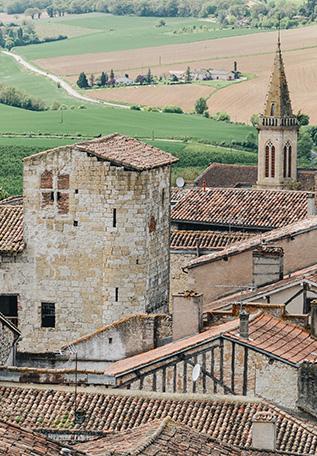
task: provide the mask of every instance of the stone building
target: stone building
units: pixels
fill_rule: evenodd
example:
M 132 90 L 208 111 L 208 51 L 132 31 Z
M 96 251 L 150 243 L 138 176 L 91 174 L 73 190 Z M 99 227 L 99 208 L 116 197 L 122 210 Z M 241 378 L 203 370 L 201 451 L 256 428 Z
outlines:
M 17 342 L 20 337 L 20 333 L 16 326 L 12 323 L 0 313 L 0 366 L 6 365 L 5 366 L 14 364 L 16 356 Z
M 290 181 L 296 181 L 297 175 L 297 139 L 299 126 L 296 116 L 293 114 L 283 62 L 280 44 L 279 39 L 268 93 L 265 106 L 264 113 L 260 118 L 258 126 L 259 133 L 258 144 L 258 177 L 257 184 L 258 188 L 273 188 L 277 189 L 286 187 Z
M 0 219 L 3 257 L 0 266 L 0 311 L 9 298 L 11 314 L 16 317 L 22 334 L 21 351 L 43 352 L 56 350 L 68 342 L 95 330 L 101 326 L 119 319 L 125 314 L 141 312 L 161 313 L 167 311 L 169 285 L 170 173 L 170 166 L 176 159 L 171 155 L 133 139 L 115 134 L 107 137 L 71 146 L 66 146 L 36 154 L 24 160 L 24 206 L 3 205 L 1 210 L 10 214 Z

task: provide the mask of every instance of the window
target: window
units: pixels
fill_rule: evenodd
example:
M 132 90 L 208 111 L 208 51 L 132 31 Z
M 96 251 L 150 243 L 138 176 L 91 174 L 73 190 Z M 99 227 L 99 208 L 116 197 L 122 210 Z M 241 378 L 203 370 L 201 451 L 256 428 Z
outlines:
M 117 221 L 117 217 L 116 210 L 114 207 L 113 212 L 113 227 L 116 227 Z
M 76 227 L 78 227 L 78 221 L 76 220 L 73 221 L 73 226 Z
M 112 340 L 113 342 L 112 337 L 109 337 L 108 339 L 108 343 L 111 344 L 112 344 Z
M 270 147 L 267 145 L 265 149 L 265 177 L 269 177 L 269 169 L 270 153 Z
M 18 326 L 18 304 L 17 295 L 0 295 L 0 312 L 12 323 L 16 326 Z
M 55 303 L 41 303 L 41 326 L 47 328 L 52 327 L 50 328 L 55 328 Z
M 162 207 L 164 205 L 165 199 L 165 189 L 162 189 L 161 199 Z
M 115 302 L 118 302 L 118 297 L 119 289 L 117 288 L 115 288 Z
M 271 146 L 271 177 L 274 178 L 275 176 L 275 147 L 273 146 Z
M 271 108 L 271 114 L 269 115 L 274 116 L 275 114 L 275 105 L 276 104 L 272 103 Z
M 291 177 L 292 167 L 292 148 L 289 142 L 287 142 L 283 150 L 283 174 L 284 178 Z

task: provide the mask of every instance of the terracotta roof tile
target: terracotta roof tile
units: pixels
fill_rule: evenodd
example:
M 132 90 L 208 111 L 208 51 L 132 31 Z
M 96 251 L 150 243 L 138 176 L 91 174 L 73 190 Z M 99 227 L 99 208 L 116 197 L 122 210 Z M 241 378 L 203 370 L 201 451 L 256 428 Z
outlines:
M 25 245 L 23 239 L 23 206 L 0 205 L 0 253 L 18 253 L 22 251 Z
M 177 202 L 181 199 L 187 194 L 190 189 L 186 188 L 171 187 L 171 197 L 170 199 L 172 204 Z
M 15 456 L 60 456 L 62 448 L 67 448 L 71 450 L 70 456 L 79 456 L 87 454 L 75 449 L 74 449 L 65 444 L 61 445 L 48 439 L 43 436 L 27 430 L 22 429 L 18 426 L 0 421 L 0 455 Z
M 220 251 L 205 255 L 193 260 L 188 264 L 187 268 L 195 267 L 199 265 L 216 261 L 228 256 L 240 254 L 242 252 L 253 249 L 264 243 L 276 242 L 276 241 L 298 235 L 302 233 L 312 231 L 317 229 L 317 215 L 291 224 L 287 226 L 273 230 L 269 232 L 251 237 L 250 240 L 238 242 Z
M 195 183 L 196 186 L 202 187 L 205 180 L 207 187 L 236 187 L 249 186 L 251 187 L 255 185 L 257 180 L 257 166 L 251 166 L 217 163 L 211 163 L 208 168 L 204 171 L 196 178 Z M 300 185 L 300 190 L 309 191 L 315 191 L 315 176 L 317 173 L 317 169 L 298 169 L 298 174 L 297 179 Z
M 168 153 L 164 152 L 157 148 L 144 143 L 136 139 L 117 134 L 113 134 L 105 137 L 74 145 L 75 148 L 92 154 L 107 161 L 109 161 L 117 165 L 122 166 L 140 171 L 168 165 L 170 165 L 178 160 L 177 158 Z
M 171 214 L 172 221 L 177 222 L 200 223 L 212 225 L 227 225 L 239 227 L 270 229 L 285 226 L 297 221 L 307 218 L 307 192 L 275 190 L 241 189 L 225 188 L 207 188 L 206 190 L 194 188 L 190 190 L 173 208 Z
M 201 231 L 179 230 L 171 231 L 170 244 L 170 248 L 174 250 L 195 250 L 199 244 L 199 249 L 206 250 L 217 250 L 222 249 L 236 242 L 248 239 L 254 234 L 236 231 L 226 232 L 228 231 Z
M 304 361 L 315 363 L 317 362 L 317 340 L 306 330 L 296 325 L 270 315 L 264 313 L 250 321 L 249 328 L 249 339 L 241 338 L 236 330 L 230 331 L 225 334 L 233 338 L 242 341 L 249 346 L 259 349 L 296 365 Z
M 114 431 L 107 433 L 106 437 L 102 437 L 96 440 L 79 444 L 75 447 L 88 452 L 90 456 L 104 456 L 109 455 L 118 456 L 139 455 L 150 456 L 155 455 L 178 456 L 185 454 L 188 456 L 205 456 L 209 455 L 218 456 L 241 456 L 254 455 L 252 456 L 283 454 L 272 451 L 261 452 L 253 449 L 243 450 L 235 446 L 218 442 L 206 434 L 198 432 L 183 424 L 177 423 L 168 417 L 161 420 L 156 420 L 136 428 L 124 431 Z
M 228 445 L 233 445 L 242 448 L 251 448 L 251 428 L 254 415 L 259 412 L 268 411 L 277 418 L 277 450 L 288 451 L 294 455 L 302 453 L 315 454 L 317 450 L 317 429 L 306 422 L 296 418 L 263 400 L 228 396 L 213 396 L 185 395 L 119 391 L 89 391 L 79 388 L 77 396 L 77 406 L 85 412 L 86 418 L 82 425 L 74 424 L 73 416 L 74 404 L 74 389 L 60 386 L 55 388 L 50 385 L 48 389 L 43 386 L 35 387 L 0 385 L 0 395 L 1 401 L 0 418 L 9 423 L 14 423 L 19 419 L 19 425 L 25 428 L 68 429 L 73 428 L 94 431 L 126 431 L 146 424 L 157 419 L 161 420 L 167 417 L 182 425 L 186 425 L 197 432 L 206 434 L 210 437 Z
M 23 205 L 23 196 L 19 196 L 21 195 L 17 196 L 11 196 L 2 200 L 0 200 L 0 205 L 15 205 L 13 206 L 19 205 Z

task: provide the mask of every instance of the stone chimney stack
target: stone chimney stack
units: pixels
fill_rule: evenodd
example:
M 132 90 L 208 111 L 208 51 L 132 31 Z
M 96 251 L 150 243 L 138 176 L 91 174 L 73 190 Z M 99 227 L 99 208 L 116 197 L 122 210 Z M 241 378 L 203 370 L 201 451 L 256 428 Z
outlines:
M 317 338 L 317 300 L 313 300 L 311 303 L 311 335 Z
M 254 449 L 276 451 L 276 419 L 271 412 L 262 411 L 255 414 L 252 420 L 253 421 L 252 428 L 252 446 Z
M 308 193 L 307 196 L 307 216 L 310 217 L 314 216 L 317 214 L 315 198 L 315 194 L 313 193 Z
M 284 253 L 282 248 L 263 245 L 261 245 L 253 251 L 253 286 L 257 288 L 264 285 L 275 282 L 283 278 L 283 261 Z
M 203 295 L 192 291 L 185 291 L 185 292 L 173 295 L 173 328 L 172 332 L 174 341 L 182 338 L 191 336 L 199 333 L 202 328 Z
M 249 335 L 249 315 L 245 310 L 241 310 L 239 315 L 240 321 L 239 333 L 240 337 L 247 339 L 248 339 Z

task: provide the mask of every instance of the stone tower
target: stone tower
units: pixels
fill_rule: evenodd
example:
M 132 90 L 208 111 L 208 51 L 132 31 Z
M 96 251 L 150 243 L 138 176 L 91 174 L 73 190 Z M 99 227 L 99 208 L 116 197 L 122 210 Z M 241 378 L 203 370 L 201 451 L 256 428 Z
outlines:
M 258 174 L 257 187 L 266 189 L 280 189 L 287 188 L 291 181 L 296 181 L 297 177 L 297 150 L 298 124 L 296 116 L 293 114 L 284 67 L 279 36 L 270 83 L 265 105 L 264 114 L 260 116 L 258 128 L 259 133 L 258 142 Z
M 19 351 L 43 352 L 56 350 L 73 339 L 80 337 L 120 318 L 124 315 L 140 312 L 159 313 L 168 311 L 169 276 L 170 184 L 170 165 L 178 159 L 168 154 L 132 138 L 115 134 L 107 137 L 75 145 L 62 147 L 37 154 L 24 159 L 24 238 L 26 244 L 23 274 L 13 268 L 11 277 L 7 277 L 7 282 L 12 284 L 11 291 L 19 296 L 19 327 L 23 337 Z

